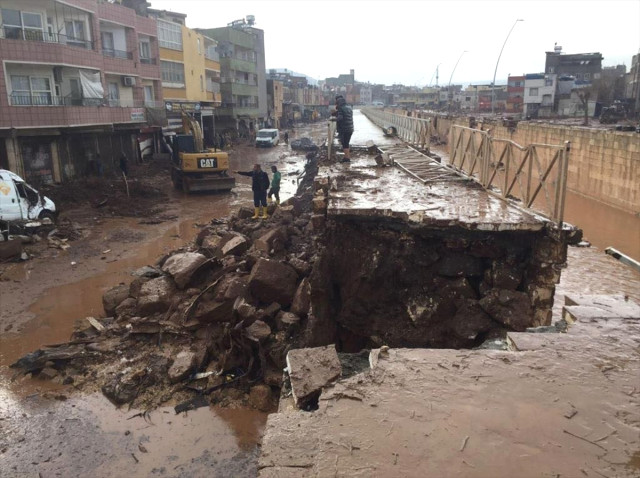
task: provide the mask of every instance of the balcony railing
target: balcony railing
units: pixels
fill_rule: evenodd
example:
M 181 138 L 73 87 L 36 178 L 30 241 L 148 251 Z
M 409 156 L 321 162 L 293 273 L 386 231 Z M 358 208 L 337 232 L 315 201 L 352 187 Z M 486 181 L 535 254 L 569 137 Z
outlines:
M 211 53 L 205 52 L 205 58 L 213 61 L 218 62 L 220 61 L 220 57 L 218 53 Z
M 156 58 L 145 58 L 141 57 L 140 59 L 140 63 L 143 64 L 149 64 L 156 65 L 157 63 L 157 62 Z
M 123 59 L 129 59 L 129 60 L 133 59 L 133 55 L 132 52 L 123 51 L 121 50 L 111 49 L 107 49 L 103 48 L 102 51 L 103 56 L 116 58 Z
M 93 42 L 79 38 L 78 38 L 57 33 L 50 33 L 34 29 L 24 29 L 15 27 L 5 26 L 0 29 L 0 37 L 8 39 L 61 44 L 91 50 L 93 49 Z

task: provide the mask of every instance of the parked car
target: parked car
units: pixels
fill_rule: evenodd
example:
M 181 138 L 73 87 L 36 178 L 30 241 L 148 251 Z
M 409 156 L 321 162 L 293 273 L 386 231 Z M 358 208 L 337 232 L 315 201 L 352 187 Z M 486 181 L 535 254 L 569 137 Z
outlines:
M 22 178 L 11 171 L 0 169 L 0 229 L 4 229 L 1 224 L 8 223 L 27 223 L 33 221 L 49 219 L 53 222 L 56 216 L 56 206 L 52 200 L 44 196 L 34 188 L 25 182 Z
M 276 146 L 279 142 L 279 129 L 262 129 L 258 131 L 256 138 L 256 147 L 260 147 L 262 146 L 269 147 Z

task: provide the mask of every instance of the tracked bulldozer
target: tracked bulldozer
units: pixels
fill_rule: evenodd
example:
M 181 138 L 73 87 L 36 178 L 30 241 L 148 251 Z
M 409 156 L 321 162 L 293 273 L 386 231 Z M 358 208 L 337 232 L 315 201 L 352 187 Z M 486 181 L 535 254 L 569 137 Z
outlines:
M 173 166 L 171 172 L 172 181 L 175 187 L 187 193 L 197 191 L 230 191 L 235 185 L 235 178 L 229 176 L 229 158 L 227 153 L 216 149 L 205 149 L 204 144 L 202 130 L 199 123 L 193 119 L 186 113 L 182 111 L 183 134 L 174 135 L 172 151 Z

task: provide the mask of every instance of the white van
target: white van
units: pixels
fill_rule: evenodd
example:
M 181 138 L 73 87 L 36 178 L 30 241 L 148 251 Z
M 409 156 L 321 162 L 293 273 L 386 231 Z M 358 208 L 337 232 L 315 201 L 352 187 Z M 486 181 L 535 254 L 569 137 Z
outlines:
M 262 129 L 258 131 L 256 138 L 256 147 L 266 146 L 269 147 L 276 146 L 279 142 L 279 129 Z
M 55 220 L 56 210 L 54 202 L 42 195 L 36 190 L 30 186 L 19 176 L 7 170 L 0 169 L 0 222 L 26 222 L 48 218 L 53 222 Z

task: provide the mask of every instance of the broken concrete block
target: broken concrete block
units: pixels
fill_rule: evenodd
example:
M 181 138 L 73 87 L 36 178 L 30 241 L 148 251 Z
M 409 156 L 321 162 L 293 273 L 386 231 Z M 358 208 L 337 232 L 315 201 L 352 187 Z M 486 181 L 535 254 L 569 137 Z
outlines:
M 256 342 L 264 342 L 271 334 L 271 329 L 268 324 L 260 320 L 256 320 L 249 326 L 243 330 L 243 334 L 249 339 Z
M 247 219 L 251 218 L 254 214 L 254 210 L 246 206 L 242 206 L 238 211 L 236 216 L 240 219 Z
M 150 280 L 142 285 L 137 303 L 138 313 L 142 316 L 149 315 L 156 312 L 166 311 L 170 305 L 172 297 L 176 292 L 176 288 L 171 278 L 165 276 Z
M 503 324 L 513 330 L 522 332 L 532 325 L 541 325 L 534 323 L 533 312 L 530 300 L 526 293 L 516 291 L 493 289 L 479 301 L 482 308 L 496 321 Z
M 249 242 L 247 238 L 241 235 L 235 235 L 223 244 L 220 250 L 221 256 L 234 255 L 241 255 L 246 252 L 249 247 Z
M 138 299 L 142 285 L 150 280 L 150 278 L 143 276 L 139 276 L 134 279 L 130 284 L 129 289 L 129 296 L 135 299 Z
M 294 400 L 297 407 L 302 408 L 309 403 L 318 399 L 322 389 L 340 377 L 342 371 L 340 362 L 334 344 L 327 346 L 292 350 L 287 353 L 286 361 Z
M 289 259 L 289 264 L 295 269 L 299 276 L 304 277 L 309 275 L 313 267 L 307 262 L 298 258 L 294 258 Z
M 209 235 L 204 238 L 202 242 L 202 248 L 212 251 L 216 250 L 218 248 L 222 238 L 220 236 L 216 235 Z
M 305 277 L 301 282 L 294 296 L 290 310 L 292 313 L 297 315 L 301 317 L 306 317 L 309 311 L 311 298 L 311 290 L 309 280 Z
M 256 263 L 252 269 L 249 281 L 249 288 L 252 295 L 264 303 L 268 303 L 277 302 L 285 307 L 290 305 L 296 290 L 297 274 L 293 268 L 287 264 L 277 261 L 260 258 Z
M 162 267 L 162 270 L 172 276 L 179 289 L 184 289 L 191 279 L 193 275 L 198 269 L 207 259 L 203 254 L 190 252 L 186 252 L 173 255 L 167 259 Z
M 193 317 L 199 321 L 204 323 L 221 322 L 226 322 L 231 320 L 233 311 L 234 300 L 227 300 L 222 302 L 216 301 L 204 301 L 199 303 L 194 313 Z
M 113 287 L 105 292 L 102 298 L 103 307 L 107 316 L 113 316 L 115 312 L 116 307 L 125 299 L 129 296 L 129 286 L 124 284 L 120 284 L 114 287 Z
M 578 295 L 570 294 L 565 297 L 565 306 L 580 306 L 595 307 L 602 310 L 605 314 L 603 317 L 638 318 L 640 318 L 640 306 L 634 302 L 627 299 L 622 295 L 604 296 L 606 295 Z
M 151 266 L 145 266 L 133 271 L 131 275 L 138 277 L 152 278 L 156 278 L 163 274 L 162 272 L 156 268 Z
M 137 305 L 137 299 L 130 297 L 128 297 L 118 305 L 115 310 L 115 315 L 118 317 L 129 316 L 133 316 L 135 313 Z
M 272 252 L 276 253 L 285 249 L 287 239 L 286 228 L 282 227 L 273 229 L 262 235 L 254 242 L 254 247 L 258 250 L 268 253 Z
M 182 380 L 188 376 L 196 366 L 196 353 L 189 350 L 179 352 L 167 373 L 169 379 L 171 383 L 176 383 Z

